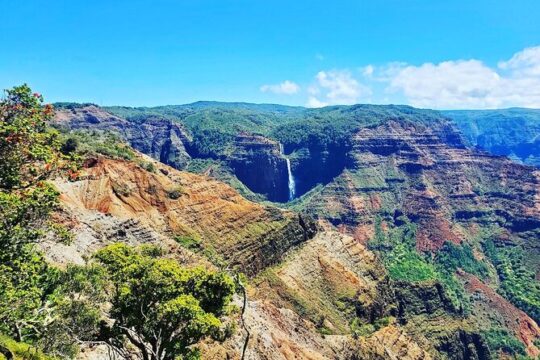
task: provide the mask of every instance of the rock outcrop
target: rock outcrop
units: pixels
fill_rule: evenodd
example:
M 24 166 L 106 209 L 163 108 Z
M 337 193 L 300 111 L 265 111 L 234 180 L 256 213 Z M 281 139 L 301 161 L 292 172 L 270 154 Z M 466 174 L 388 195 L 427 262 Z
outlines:
M 280 147 L 278 143 L 261 136 L 245 134 L 241 134 L 236 137 L 234 144 L 234 150 L 228 158 L 228 161 L 233 169 L 238 179 L 254 192 L 264 194 L 269 200 L 279 202 L 287 202 L 289 199 L 288 174 L 286 161 L 280 152 Z
M 224 259 L 232 266 L 240 266 L 243 272 L 253 274 L 268 266 L 277 262 L 288 249 L 313 237 L 316 232 L 316 226 L 309 218 L 272 207 L 265 207 L 242 198 L 236 191 L 229 186 L 209 178 L 181 171 L 155 163 L 156 170 L 153 174 L 133 162 L 100 158 L 83 171 L 76 181 L 60 180 L 54 183 L 61 193 L 61 202 L 73 213 L 82 214 L 86 222 L 92 222 L 94 218 L 106 216 L 116 219 L 118 223 L 135 222 L 141 230 L 145 226 L 151 228 L 153 232 L 168 237 L 183 236 L 195 239 Z M 77 232 L 77 243 L 86 243 L 87 232 Z M 123 229 L 127 239 L 131 232 Z
M 498 224 L 505 227 L 516 237 L 528 242 L 534 252 L 535 246 L 531 243 L 540 232 L 540 178 L 538 172 L 531 168 L 516 164 L 507 159 L 469 150 L 462 145 L 455 130 L 445 124 L 434 124 L 429 127 L 412 123 L 400 123 L 391 121 L 380 126 L 362 129 L 355 135 L 352 153 L 355 165 L 347 169 L 317 194 L 311 197 L 305 207 L 307 213 L 326 220 L 355 236 L 361 241 L 366 241 L 373 232 L 373 220 L 376 213 L 393 220 L 403 215 L 418 225 L 417 248 L 421 251 L 436 251 L 448 240 L 459 244 L 465 237 L 464 230 L 475 224 Z
M 109 113 L 98 107 L 91 105 L 78 108 L 57 110 L 54 121 L 58 125 L 77 130 L 102 131 L 114 133 L 127 142 L 134 148 L 146 154 L 163 163 L 178 169 L 183 169 L 191 158 L 188 151 L 191 142 L 191 138 L 185 128 L 180 123 L 157 116 L 150 116 L 139 122 L 125 120 Z

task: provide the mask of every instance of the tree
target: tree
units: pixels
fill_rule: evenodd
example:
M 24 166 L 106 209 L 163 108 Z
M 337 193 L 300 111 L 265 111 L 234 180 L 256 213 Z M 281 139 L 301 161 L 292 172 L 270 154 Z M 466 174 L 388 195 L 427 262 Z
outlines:
M 24 245 L 35 242 L 41 235 L 50 212 L 56 205 L 58 194 L 51 186 L 43 181 L 46 177 L 56 166 L 61 158 L 58 149 L 59 145 L 57 133 L 47 127 L 47 121 L 52 117 L 52 107 L 42 105 L 43 98 L 38 94 L 34 94 L 26 84 L 6 91 L 6 97 L 0 103 L 0 259 L 4 263 L 20 254 Z
M 27 85 L 22 85 L 6 91 L 6 96 L 0 103 L 0 189 L 6 190 L 29 187 L 46 178 L 60 158 L 58 151 L 59 145 L 59 137 L 57 132 L 48 127 L 47 123 L 53 115 L 54 111 L 51 105 L 43 105 L 43 97 L 39 94 L 33 93 Z
M 153 247 L 132 248 L 124 244 L 113 244 L 99 251 L 94 258 L 105 268 L 112 285 L 110 300 L 112 307 L 108 316 L 115 321 L 111 325 L 104 328 L 103 335 L 107 342 L 121 352 L 125 350 L 125 342 L 132 344 L 138 351 L 143 360 L 160 360 L 198 358 L 198 349 L 191 347 L 204 337 L 218 335 L 221 323 L 218 317 L 224 314 L 235 290 L 234 281 L 224 273 L 212 272 L 199 267 L 193 268 L 182 267 L 173 259 L 163 257 L 159 250 Z
M 24 85 L 6 91 L 6 97 L 0 101 L 0 330 L 20 341 L 27 337 L 30 338 L 40 333 L 43 314 L 42 309 L 51 290 L 56 271 L 48 267 L 42 256 L 32 246 L 43 234 L 46 230 L 49 214 L 56 207 L 58 193 L 44 180 L 60 159 L 58 152 L 57 134 L 46 126 L 52 114 L 52 107 L 42 105 L 43 98 L 38 94 L 33 94 L 28 86 Z

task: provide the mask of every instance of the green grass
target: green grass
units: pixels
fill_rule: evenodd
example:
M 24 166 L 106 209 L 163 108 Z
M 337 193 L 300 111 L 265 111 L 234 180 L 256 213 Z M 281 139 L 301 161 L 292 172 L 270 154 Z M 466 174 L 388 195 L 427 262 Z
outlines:
M 201 241 L 192 237 L 186 236 L 176 236 L 175 235 L 174 240 L 183 247 L 192 250 L 199 250 L 202 248 Z

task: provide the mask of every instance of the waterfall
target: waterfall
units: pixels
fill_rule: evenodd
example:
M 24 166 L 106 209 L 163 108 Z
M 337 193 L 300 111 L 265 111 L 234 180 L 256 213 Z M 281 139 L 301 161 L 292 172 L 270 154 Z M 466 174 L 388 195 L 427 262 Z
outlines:
M 288 174 L 288 179 L 289 197 L 289 201 L 293 200 L 295 196 L 295 182 L 291 169 L 291 167 L 289 158 L 284 158 L 286 159 Z
M 293 200 L 295 196 L 295 190 L 296 192 L 295 186 L 295 182 L 294 177 L 292 173 L 291 167 L 290 160 L 286 155 L 285 157 L 283 144 L 279 143 L 280 154 L 285 158 L 287 166 L 288 178 L 289 199 L 289 201 Z

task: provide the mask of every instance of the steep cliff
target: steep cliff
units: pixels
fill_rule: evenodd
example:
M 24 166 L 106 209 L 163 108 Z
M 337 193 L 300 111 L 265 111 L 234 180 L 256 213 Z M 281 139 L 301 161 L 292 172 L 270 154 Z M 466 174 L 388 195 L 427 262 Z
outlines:
M 96 106 L 90 105 L 82 107 L 62 108 L 57 109 L 54 121 L 57 125 L 77 130 L 96 131 L 103 131 L 117 134 L 122 139 L 127 142 L 134 148 L 146 154 L 163 163 L 179 169 L 184 168 L 191 157 L 188 152 L 191 140 L 190 136 L 180 123 L 157 116 L 150 116 L 139 122 L 128 121 L 111 114 Z
M 228 159 L 228 161 L 231 165 L 237 178 L 245 184 L 248 188 L 257 193 L 264 194 L 270 201 L 283 202 L 289 201 L 288 174 L 286 161 L 280 152 L 280 147 L 278 143 L 261 136 L 250 135 L 246 134 L 241 134 L 236 137 L 234 144 L 234 150 Z
M 209 345 L 209 354 L 239 358 L 245 339 L 249 358 L 377 359 L 386 358 L 485 359 L 496 356 L 537 355 L 540 286 L 536 280 L 540 273 L 540 173 L 533 168 L 469 148 L 452 122 L 435 112 L 402 106 L 362 105 L 280 111 L 247 109 L 208 104 L 201 108 L 137 110 L 137 117 L 126 120 L 130 129 L 172 110 L 191 133 L 181 142 L 192 152 L 189 168 L 206 175 L 202 177 L 173 170 L 155 162 L 156 173 L 150 173 L 133 163 L 104 159 L 87 168 L 80 180 L 83 191 L 72 183 L 58 184 L 64 194 L 93 214 L 83 222 L 102 222 L 108 235 L 114 226 L 97 218 L 107 213 L 119 219 L 126 241 L 132 241 L 134 232 L 153 242 L 160 236 L 177 237 L 183 248 L 223 265 L 231 265 L 252 276 L 253 286 L 248 285 L 244 331 L 223 346 Z M 241 187 L 255 199 L 284 203 L 290 200 L 291 175 L 295 185 L 295 200 L 286 205 L 300 214 L 245 201 L 233 189 L 207 177 L 214 176 Z M 318 227 L 325 229 L 309 240 L 317 231 L 310 218 L 318 218 Z M 72 128 L 92 127 L 71 119 Z M 151 147 L 142 149 L 152 155 Z
M 445 124 L 428 127 L 412 123 L 400 123 L 391 121 L 381 126 L 362 129 L 355 135 L 352 155 L 355 165 L 345 171 L 318 194 L 310 198 L 305 206 L 306 211 L 327 220 L 364 240 L 363 236 L 370 233 L 369 224 L 373 225 L 376 213 L 393 220 L 403 215 L 418 225 L 417 248 L 422 251 L 439 249 L 447 240 L 459 244 L 467 235 L 462 232 L 474 224 L 483 225 L 495 224 L 505 227 L 508 232 L 519 238 L 533 240 L 540 228 L 540 215 L 537 194 L 539 185 L 537 172 L 506 159 L 472 151 L 465 148 L 462 143 L 451 143 L 446 139 L 456 139 L 455 131 Z M 529 242 L 533 249 L 535 244 Z
M 508 156 L 522 163 L 540 167 L 540 145 L 538 135 L 540 131 L 540 109 L 511 108 L 510 109 L 488 110 L 462 110 L 446 111 L 442 113 L 454 121 L 466 137 L 470 144 L 493 154 Z
M 209 178 L 181 171 L 156 163 L 156 172 L 149 172 L 133 162 L 99 158 L 87 163 L 87 167 L 75 181 L 58 181 L 54 184 L 62 192 L 61 199 L 67 210 L 76 216 L 76 223 L 90 223 L 104 215 L 119 222 L 132 222 L 151 229 L 151 233 L 172 238 L 191 239 L 232 266 L 240 266 L 243 272 L 253 274 L 270 265 L 276 263 L 289 248 L 311 238 L 316 232 L 315 226 L 308 218 L 272 207 L 265 207 L 244 199 L 232 188 Z M 77 240 L 73 246 L 83 247 L 88 241 L 88 232 L 77 232 Z M 123 237 L 129 239 L 129 232 L 122 230 Z

